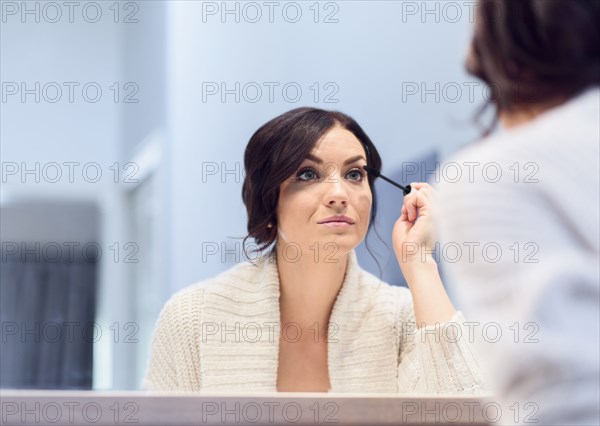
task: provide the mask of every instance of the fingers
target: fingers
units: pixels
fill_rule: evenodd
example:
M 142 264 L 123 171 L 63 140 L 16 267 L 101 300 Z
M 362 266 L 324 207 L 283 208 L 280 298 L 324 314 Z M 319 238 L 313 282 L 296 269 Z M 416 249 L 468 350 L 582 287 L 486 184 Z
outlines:
M 420 182 L 415 182 L 411 183 L 412 191 L 404 197 L 404 202 L 402 210 L 403 214 L 406 210 L 407 219 L 412 222 L 416 220 L 419 214 L 419 209 L 426 208 L 429 206 L 434 190 L 428 183 Z
M 411 191 L 411 193 L 406 196 L 405 195 L 403 208 L 407 215 L 407 219 L 412 222 L 414 222 L 417 216 L 417 191 Z
M 408 220 L 408 213 L 406 208 L 403 204 L 401 211 L 401 214 L 400 219 L 404 221 Z
M 411 188 L 419 190 L 423 188 L 432 188 L 428 183 L 424 182 L 410 182 Z
M 409 192 L 409 196 L 414 190 L 423 192 L 424 193 L 428 195 L 429 195 L 434 192 L 434 191 L 433 187 L 429 184 L 425 182 L 413 182 L 410 184 L 413 191 L 412 190 L 410 194 Z

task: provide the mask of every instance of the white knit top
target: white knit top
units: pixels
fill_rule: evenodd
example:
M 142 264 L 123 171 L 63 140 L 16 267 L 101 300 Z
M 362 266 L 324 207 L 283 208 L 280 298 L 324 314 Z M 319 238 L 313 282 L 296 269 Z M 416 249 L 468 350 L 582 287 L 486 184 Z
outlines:
M 150 360 L 143 387 L 150 390 L 276 392 L 280 332 L 279 280 L 275 254 L 260 259 L 255 265 L 248 262 L 239 264 L 213 278 L 188 287 L 173 295 L 161 312 L 154 335 Z M 330 320 L 328 347 L 328 369 L 332 392 L 377 392 L 433 394 L 476 394 L 483 388 L 479 365 L 471 351 L 461 313 L 457 312 L 451 322 L 416 329 L 410 291 L 406 288 L 389 285 L 359 267 L 354 250 L 350 253 L 344 281 L 334 304 Z M 287 338 L 294 338 L 296 332 L 285 330 Z

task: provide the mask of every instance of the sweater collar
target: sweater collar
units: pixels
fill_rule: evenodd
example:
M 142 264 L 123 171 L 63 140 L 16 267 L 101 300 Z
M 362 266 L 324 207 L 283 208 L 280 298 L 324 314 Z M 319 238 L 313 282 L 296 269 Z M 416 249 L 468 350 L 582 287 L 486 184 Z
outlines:
M 202 336 L 200 355 L 201 381 L 207 389 L 231 389 L 235 388 L 271 391 L 276 390 L 280 327 L 270 328 L 275 324 L 280 324 L 280 308 L 279 304 L 280 286 L 276 255 L 270 253 L 254 263 L 252 272 L 245 269 L 250 266 L 242 265 L 234 271 L 230 271 L 204 293 L 204 305 L 201 311 L 201 323 L 228 324 L 228 330 L 232 328 L 232 324 L 254 324 L 262 329 L 260 343 L 243 339 L 231 342 L 230 331 L 227 336 L 217 333 L 207 333 Z M 371 310 L 373 302 L 372 292 L 377 290 L 381 280 L 372 280 L 369 274 L 361 270 L 357 262 L 356 254 L 353 250 L 349 255 L 344 279 L 333 306 L 330 318 L 330 329 L 328 351 L 328 362 L 331 390 L 354 388 L 352 383 L 348 383 L 351 369 L 374 361 L 360 352 L 362 340 L 356 338 L 365 324 L 365 314 Z
M 333 307 L 330 321 L 335 323 L 334 318 L 337 314 L 341 314 L 341 310 L 349 305 L 348 301 L 355 301 L 360 288 L 359 283 L 361 270 L 357 260 L 356 252 L 353 249 L 348 255 L 348 260 L 343 282 L 335 301 Z M 277 297 L 278 301 L 280 294 L 280 285 L 276 254 L 276 250 L 271 250 L 267 255 L 263 257 L 257 265 L 259 267 L 258 284 L 260 291 Z

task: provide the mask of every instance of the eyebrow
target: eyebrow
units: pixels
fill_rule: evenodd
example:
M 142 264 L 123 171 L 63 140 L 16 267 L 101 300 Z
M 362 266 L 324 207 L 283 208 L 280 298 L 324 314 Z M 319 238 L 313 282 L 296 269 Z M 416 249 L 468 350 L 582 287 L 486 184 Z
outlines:
M 362 155 L 357 155 L 346 160 L 343 164 L 344 166 L 355 162 L 361 159 L 365 160 L 366 163 L 366 158 Z M 306 158 L 307 159 L 315 162 L 319 164 L 323 164 L 323 160 L 318 157 L 314 155 L 309 153 Z

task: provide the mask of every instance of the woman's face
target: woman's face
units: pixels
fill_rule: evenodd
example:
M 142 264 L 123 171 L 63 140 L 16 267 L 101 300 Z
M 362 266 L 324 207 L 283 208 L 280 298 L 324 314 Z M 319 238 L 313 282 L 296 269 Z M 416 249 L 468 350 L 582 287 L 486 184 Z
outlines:
M 362 167 L 367 164 L 365 151 L 361 143 L 350 131 L 336 126 L 329 130 L 317 143 L 309 155 L 294 174 L 281 184 L 277 209 L 278 241 L 280 245 L 292 244 L 302 250 L 301 254 L 315 260 L 325 261 L 340 258 L 356 247 L 365 237 L 369 225 L 372 197 L 366 173 Z M 295 259 L 298 255 L 297 250 L 290 250 L 290 257 Z

